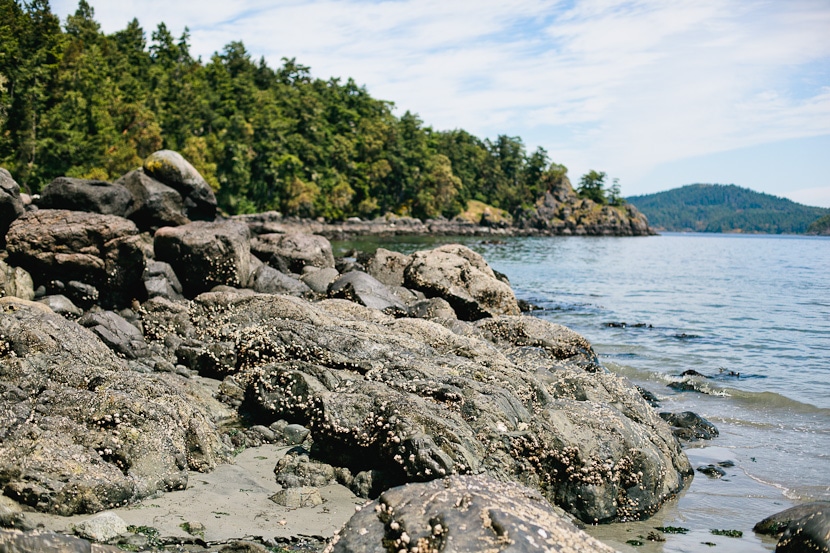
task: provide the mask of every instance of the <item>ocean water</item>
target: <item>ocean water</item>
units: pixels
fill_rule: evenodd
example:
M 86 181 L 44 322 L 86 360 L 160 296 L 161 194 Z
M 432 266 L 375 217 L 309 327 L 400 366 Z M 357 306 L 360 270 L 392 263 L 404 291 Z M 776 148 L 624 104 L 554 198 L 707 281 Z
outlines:
M 463 243 L 482 254 L 492 267 L 508 276 L 517 296 L 543 308 L 533 315 L 570 327 L 589 339 L 606 367 L 654 393 L 661 401 L 660 411 L 694 411 L 714 423 L 721 433 L 716 439 L 691 444 L 685 449 L 694 467 L 728 460 L 735 464 L 718 480 L 697 472 L 690 486 L 648 521 L 588 528 L 589 532 L 623 551 L 773 551 L 776 541 L 753 534 L 752 526 L 764 517 L 798 503 L 830 499 L 830 238 L 785 236 L 690 234 L 667 234 L 651 237 L 542 237 L 489 240 L 480 238 L 403 238 L 335 244 L 369 251 L 378 246 L 407 253 L 451 241 Z M 668 534 L 654 529 L 659 525 L 688 528 L 686 534 Z M 712 529 L 741 530 L 742 538 L 713 535 Z M 650 531 L 667 541 L 649 541 Z M 701 376 L 681 376 L 692 369 Z

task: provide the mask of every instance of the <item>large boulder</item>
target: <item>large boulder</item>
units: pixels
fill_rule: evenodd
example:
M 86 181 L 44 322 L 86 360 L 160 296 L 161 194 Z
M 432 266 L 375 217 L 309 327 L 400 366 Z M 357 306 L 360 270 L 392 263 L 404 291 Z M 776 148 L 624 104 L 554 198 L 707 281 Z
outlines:
M 0 247 L 5 243 L 4 237 L 12 222 L 17 218 L 24 213 L 25 209 L 21 198 L 19 185 L 5 168 L 0 167 Z
M 133 222 L 117 216 L 64 210 L 47 210 L 43 209 L 26 213 L 14 221 L 7 235 L 9 261 L 30 273 L 36 285 L 45 285 L 48 291 L 53 288 L 53 281 L 69 282 L 74 281 L 91 289 L 89 293 L 104 307 L 117 307 L 128 305 L 132 299 L 142 299 L 145 293 L 141 280 L 145 265 L 145 256 L 138 230 Z M 53 292 L 65 293 L 62 286 Z
M 251 273 L 250 260 L 250 239 L 248 227 L 244 223 L 230 221 L 216 222 L 198 221 L 177 227 L 163 227 L 156 232 L 154 238 L 154 249 L 157 260 L 169 263 L 181 282 L 185 296 L 193 297 L 218 285 L 224 285 L 238 287 L 248 282 Z
M 185 488 L 189 470 L 209 471 L 224 457 L 225 448 L 205 410 L 176 381 L 161 374 L 144 374 L 133 371 L 89 330 L 54 313 L 44 305 L 11 298 L 0 298 L 0 437 L 0 482 L 4 495 L 40 511 L 63 515 L 95 512 L 126 504 L 161 491 Z
M 300 296 L 312 295 L 312 289 L 302 281 L 286 274 L 266 264 L 260 264 L 252 271 L 249 286 L 250 288 L 257 292 L 275 294 L 286 294 Z
M 758 533 L 780 536 L 776 549 L 776 553 L 796 553 L 805 552 L 830 553 L 830 502 L 824 501 L 798 505 L 770 516 L 755 525 L 754 531 Z
M 480 255 L 462 245 L 446 245 L 432 250 L 415 252 L 404 272 L 404 286 L 421 291 L 429 297 L 441 297 L 450 303 L 460 319 L 471 321 L 499 315 L 516 315 L 520 313 L 518 303 L 509 285 L 500 280 Z
M 559 515 L 538 492 L 518 484 L 500 482 L 484 476 L 452 476 L 426 483 L 411 484 L 387 490 L 375 501 L 361 508 L 336 535 L 326 553 L 364 553 L 370 551 L 447 551 L 467 553 L 510 551 L 514 552 L 613 553 L 613 549 L 590 536 Z
M 377 309 L 392 314 L 406 315 L 408 311 L 407 306 L 398 299 L 383 283 L 366 273 L 356 271 L 352 271 L 340 276 L 328 286 L 328 295 L 333 298 L 340 298 L 350 300 L 370 308 Z
M 181 225 L 190 222 L 184 213 L 184 208 L 181 194 L 176 190 L 147 175 L 142 168 L 130 172 L 118 179 L 116 183 L 125 187 L 131 194 L 133 198 L 133 205 L 125 216 L 134 221 L 141 231 L 154 231 L 160 227 Z
M 365 263 L 366 272 L 387 286 L 404 286 L 404 271 L 411 261 L 411 256 L 388 250 L 379 247 L 376 251 Z
M 292 234 L 266 234 L 257 236 L 253 241 L 251 248 L 253 253 L 261 260 L 279 270 L 285 272 L 302 273 L 304 267 L 309 266 L 321 268 L 331 268 L 335 266 L 331 245 L 327 239 L 317 235 L 300 233 Z
M 189 219 L 196 221 L 211 221 L 215 219 L 217 207 L 217 202 L 213 191 L 210 186 L 194 167 L 177 152 L 169 150 L 161 150 L 152 154 L 145 159 L 143 169 L 146 174 L 179 192 L 183 199 L 185 214 Z
M 96 213 L 124 217 L 133 202 L 133 198 L 129 191 L 121 184 L 111 183 L 105 181 L 82 179 L 66 177 L 59 177 L 54 180 L 43 189 L 37 206 L 44 209 L 63 209 Z
M 337 298 L 313 304 L 287 296 L 210 294 L 200 295 L 192 305 L 157 311 L 144 320 L 146 336 L 153 336 L 159 346 L 185 338 L 198 341 L 204 349 L 215 343 L 232 348 L 236 362 L 229 369 L 236 385 L 246 390 L 243 406 L 251 420 L 266 426 L 284 418 L 311 430 L 315 459 L 349 469 L 355 474 L 381 471 L 389 485 L 434 479 L 445 475 L 487 472 L 496 479 L 518 481 L 542 491 L 546 498 L 587 522 L 626 520 L 650 515 L 683 487 L 692 469 L 670 429 L 627 380 L 593 367 L 591 346 L 582 338 L 544 321 L 517 316 L 500 318 L 487 328 L 449 319 L 443 325 L 420 319 L 398 318 Z M 511 329 L 524 333 L 511 341 L 502 335 Z

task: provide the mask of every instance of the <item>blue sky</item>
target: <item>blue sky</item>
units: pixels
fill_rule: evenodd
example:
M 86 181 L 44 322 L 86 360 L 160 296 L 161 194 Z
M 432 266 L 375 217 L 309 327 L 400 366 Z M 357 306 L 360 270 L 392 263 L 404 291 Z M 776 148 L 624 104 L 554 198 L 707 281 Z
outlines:
M 623 195 L 650 193 L 696 182 L 735 184 L 808 204 L 830 207 L 830 0 L 567 0 L 473 0 L 233 0 L 89 0 L 105 33 L 120 30 L 135 16 L 148 34 L 163 20 L 176 36 L 189 26 L 193 54 L 207 59 L 231 40 L 242 40 L 254 58 L 264 56 L 271 66 L 278 66 L 282 57 L 294 57 L 317 77 L 352 77 L 375 97 L 394 101 L 400 114 L 410 109 L 436 129 L 463 128 L 483 138 L 504 134 L 522 137 L 530 150 L 542 145 L 553 160 L 568 167 L 572 182 L 592 168 L 620 179 Z M 76 9 L 77 0 L 51 0 L 52 9 L 63 18 Z

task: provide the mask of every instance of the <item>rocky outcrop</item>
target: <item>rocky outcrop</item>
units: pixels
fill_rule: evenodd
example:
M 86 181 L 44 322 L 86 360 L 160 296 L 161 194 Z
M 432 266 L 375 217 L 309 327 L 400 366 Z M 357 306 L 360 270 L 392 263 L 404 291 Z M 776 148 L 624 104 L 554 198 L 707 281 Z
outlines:
M 439 297 L 445 299 L 455 310 L 459 318 L 470 321 L 500 315 L 518 315 L 520 312 L 516 298 L 508 285 L 498 279 L 480 255 L 463 246 L 457 245 L 448 245 L 427 251 L 416 252 L 404 271 L 404 282 L 405 286 L 422 292 L 429 297 Z
M 361 508 L 338 533 L 326 551 L 330 553 L 363 553 L 369 551 L 450 551 L 468 553 L 509 551 L 513 552 L 556 551 L 563 553 L 613 553 L 612 549 L 578 529 L 555 512 L 538 492 L 517 484 L 500 482 L 484 476 L 452 476 L 426 483 L 410 484 L 385 491 L 377 500 Z
M 7 235 L 9 262 L 30 272 L 36 286 L 44 285 L 47 292 L 64 294 L 77 303 L 89 304 L 95 302 L 106 307 L 120 307 L 128 304 L 134 299 L 142 299 L 145 294 L 141 280 L 145 265 L 145 258 L 137 228 L 131 221 L 116 216 L 65 210 L 38 210 L 26 213 L 13 222 Z
M 246 392 L 243 407 L 254 421 L 267 426 L 281 418 L 301 424 L 310 430 L 316 459 L 349 469 L 354 474 L 378 470 L 389 483 L 429 480 L 445 475 L 485 472 L 498 479 L 518 481 L 542 490 L 547 498 L 582 519 L 590 522 L 632 519 L 650 514 L 681 488 L 692 469 L 667 425 L 627 381 L 598 369 L 590 345 L 576 334 L 544 321 L 517 316 L 487 319 L 475 325 L 452 320 L 450 329 L 433 322 L 407 318 L 395 319 L 377 310 L 338 300 L 326 300 L 316 304 L 285 296 L 225 292 L 202 294 L 188 310 L 161 308 L 144 316 L 145 333 L 161 345 L 186 339 L 199 341 L 203 350 L 221 344 L 235 361 L 224 365 L 230 379 Z
M 162 150 L 153 153 L 144 160 L 143 171 L 152 178 L 174 189 L 181 194 L 186 217 L 195 221 L 212 221 L 216 218 L 217 204 L 214 193 L 210 186 L 194 167 L 177 152 L 169 150 Z
M 271 266 L 283 272 L 302 273 L 306 266 L 321 268 L 331 268 L 335 266 L 331 245 L 328 240 L 320 236 L 303 233 L 294 233 L 290 234 L 266 234 L 257 236 L 253 241 L 251 248 L 252 252 L 260 259 Z
M 132 195 L 123 185 L 97 180 L 92 180 L 63 177 L 59 177 L 42 189 L 38 207 L 45 209 L 59 209 L 89 212 L 124 217 L 134 201 Z
M 223 456 L 224 446 L 205 412 L 171 380 L 162 376 L 133 371 L 90 331 L 51 312 L 45 305 L 9 298 L 0 299 L 0 377 L 0 484 L 5 495 L 38 510 L 64 515 L 98 511 L 134 501 L 160 491 L 183 488 L 187 483 L 187 470 L 210 470 Z
M 154 238 L 154 247 L 156 258 L 171 265 L 181 282 L 185 296 L 193 297 L 218 285 L 243 286 L 248 280 L 251 272 L 250 259 L 250 241 L 248 228 L 242 224 L 230 221 L 214 222 L 199 221 L 176 227 L 163 227 L 156 232 Z

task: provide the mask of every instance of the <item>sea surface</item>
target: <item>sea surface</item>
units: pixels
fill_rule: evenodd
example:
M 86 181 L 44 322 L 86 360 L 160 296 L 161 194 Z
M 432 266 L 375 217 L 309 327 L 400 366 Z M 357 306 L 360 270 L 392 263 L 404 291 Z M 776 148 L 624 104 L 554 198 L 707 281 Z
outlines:
M 622 551 L 684 552 L 689 551 L 757 552 L 774 550 L 775 540 L 753 534 L 752 526 L 766 516 L 799 503 L 830 499 L 830 238 L 801 236 L 667 233 L 659 236 L 630 238 L 604 237 L 441 238 L 405 237 L 334 244 L 341 254 L 348 248 L 370 251 L 379 246 L 406 253 L 458 241 L 481 253 L 493 268 L 507 275 L 517 296 L 541 307 L 532 315 L 573 328 L 591 341 L 604 366 L 654 393 L 661 401 L 660 411 L 694 411 L 715 424 L 721 435 L 713 440 L 692 443 L 685 449 L 694 467 L 726 461 L 734 463 L 723 478 L 715 479 L 698 472 L 689 487 L 648 521 L 589 527 L 587 531 Z M 712 534 L 712 529 L 742 531 L 740 538 Z M 687 529 L 686 533 L 666 533 L 655 528 L 670 526 Z M 692 369 L 702 376 L 681 376 Z

